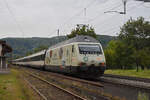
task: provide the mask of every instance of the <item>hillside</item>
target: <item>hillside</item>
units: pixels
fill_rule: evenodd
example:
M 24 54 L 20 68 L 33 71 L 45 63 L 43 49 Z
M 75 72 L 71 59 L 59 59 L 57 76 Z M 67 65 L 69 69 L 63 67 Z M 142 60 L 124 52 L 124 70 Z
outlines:
M 36 37 L 28 38 L 4 38 L 1 40 L 5 40 L 13 49 L 13 57 L 15 57 L 15 58 L 19 56 L 25 56 L 25 55 L 28 51 L 32 51 L 33 49 L 38 47 L 42 45 L 47 46 L 51 46 L 59 42 L 66 40 L 68 38 L 65 36 L 58 36 L 60 37 L 45 38 Z M 104 35 L 98 35 L 98 39 L 101 43 L 104 46 L 102 47 L 106 47 L 106 46 L 110 40 L 114 39 L 116 37 Z

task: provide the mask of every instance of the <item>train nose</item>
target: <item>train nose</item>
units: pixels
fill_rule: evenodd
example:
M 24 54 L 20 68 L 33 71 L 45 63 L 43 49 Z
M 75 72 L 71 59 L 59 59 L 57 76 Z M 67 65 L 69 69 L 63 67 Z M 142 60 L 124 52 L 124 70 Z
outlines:
M 92 59 L 91 64 L 94 64 L 96 62 L 93 60 Z

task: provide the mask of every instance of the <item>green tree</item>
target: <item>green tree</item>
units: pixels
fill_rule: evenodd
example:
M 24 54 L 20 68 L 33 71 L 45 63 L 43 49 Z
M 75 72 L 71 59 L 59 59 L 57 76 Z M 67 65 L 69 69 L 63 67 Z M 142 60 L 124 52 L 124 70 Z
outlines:
M 132 66 L 132 61 L 133 63 L 132 58 L 132 56 L 131 55 L 133 50 L 132 49 L 130 46 L 128 46 L 121 41 L 119 40 L 114 40 L 110 41 L 106 49 L 104 50 L 106 59 L 107 65 L 109 68 L 126 69 L 133 68 L 129 66 Z
M 146 63 L 149 55 L 150 56 L 149 52 L 146 56 L 144 52 L 150 51 L 150 23 L 149 21 L 145 21 L 143 17 L 139 17 L 139 18 L 136 19 L 138 20 L 133 20 L 131 17 L 130 20 L 128 20 L 126 24 L 125 23 L 121 29 L 119 36 L 119 39 L 125 43 L 123 44 L 127 44 L 126 45 L 131 47 L 135 50 L 132 51 L 134 51 L 132 56 L 134 60 L 137 70 L 138 72 L 138 67 L 141 66 L 143 70 L 144 69 L 143 65 L 147 65 L 148 64 L 143 64 L 143 59 L 145 59 L 144 62 L 146 59 Z
M 25 55 L 25 56 L 29 56 L 30 55 L 34 53 L 32 51 L 28 51 Z
M 37 52 L 41 51 L 48 48 L 48 46 L 42 45 L 38 46 L 40 47 L 34 48 L 34 50 L 32 51 L 28 51 L 26 54 L 26 56 L 30 55 Z
M 68 38 L 72 38 L 76 36 L 77 35 L 87 35 L 92 37 L 97 38 L 95 31 L 93 27 L 90 27 L 86 25 L 81 25 L 83 26 L 77 25 L 76 29 L 73 29 L 71 33 L 72 34 L 67 35 Z
M 41 51 L 48 48 L 48 47 L 49 46 L 41 45 L 40 46 L 34 49 L 33 52 L 34 53 Z
M 116 41 L 112 40 L 113 41 L 110 41 L 108 45 L 104 51 L 106 59 L 107 68 L 109 68 L 113 69 L 117 68 L 116 57 L 116 51 L 115 53 L 116 47 Z

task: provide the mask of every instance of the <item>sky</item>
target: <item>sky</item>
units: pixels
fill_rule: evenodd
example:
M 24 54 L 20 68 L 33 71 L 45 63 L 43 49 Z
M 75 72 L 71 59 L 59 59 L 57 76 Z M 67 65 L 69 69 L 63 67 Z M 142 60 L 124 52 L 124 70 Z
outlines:
M 141 1 L 127 0 L 127 12 L 125 15 L 117 13 L 105 13 L 103 12 L 111 11 L 115 11 L 122 12 L 123 10 L 123 4 L 122 0 L 0 0 L 0 38 L 13 37 L 50 37 L 57 36 L 57 30 L 59 29 L 60 33 L 58 34 L 62 35 L 66 35 L 68 34 L 72 31 L 71 30 L 75 28 L 77 24 L 87 24 L 90 26 L 94 27 L 95 30 L 97 34 L 102 35 L 109 35 L 114 36 L 118 34 L 121 26 L 131 17 L 135 19 L 137 19 L 137 17 L 142 16 L 148 21 L 150 21 L 150 3 L 145 3 Z

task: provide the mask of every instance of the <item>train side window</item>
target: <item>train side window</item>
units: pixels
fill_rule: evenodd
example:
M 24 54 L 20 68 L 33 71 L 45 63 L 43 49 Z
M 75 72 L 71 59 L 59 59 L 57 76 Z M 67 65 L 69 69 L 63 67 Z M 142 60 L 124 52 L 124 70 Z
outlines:
M 52 56 L 52 49 L 50 52 L 50 59 Z
M 59 55 L 60 59 L 62 59 L 63 53 L 63 49 L 61 47 L 59 50 Z
M 45 55 L 41 55 L 40 61 L 41 60 L 43 60 L 43 56 Z
M 72 45 L 72 53 L 74 53 L 74 45 Z

